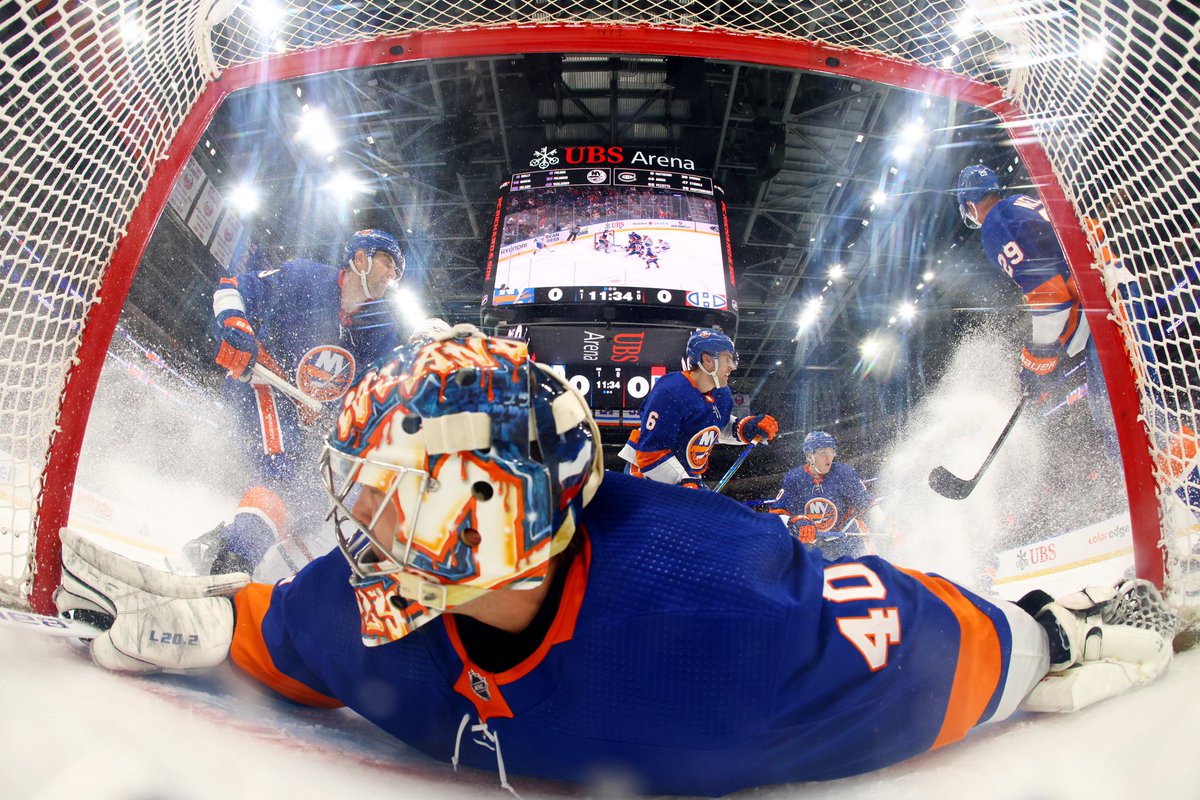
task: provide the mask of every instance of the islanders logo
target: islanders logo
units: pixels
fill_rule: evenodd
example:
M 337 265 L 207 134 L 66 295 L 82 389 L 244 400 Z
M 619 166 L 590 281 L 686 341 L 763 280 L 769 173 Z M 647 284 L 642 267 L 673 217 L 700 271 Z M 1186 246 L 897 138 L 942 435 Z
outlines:
M 355 377 L 355 359 L 348 350 L 334 345 L 321 345 L 311 349 L 302 356 L 297 367 L 296 381 L 299 388 L 320 402 L 329 402 L 338 400 L 344 395 Z
M 688 467 L 697 474 L 705 471 L 714 446 L 717 442 L 721 430 L 715 426 L 708 426 L 700 431 L 691 438 L 687 444 L 686 455 Z
M 839 511 L 836 505 L 824 497 L 815 497 L 806 502 L 804 508 L 804 514 L 812 521 L 818 532 L 824 533 L 832 530 L 837 523 L 839 516 Z

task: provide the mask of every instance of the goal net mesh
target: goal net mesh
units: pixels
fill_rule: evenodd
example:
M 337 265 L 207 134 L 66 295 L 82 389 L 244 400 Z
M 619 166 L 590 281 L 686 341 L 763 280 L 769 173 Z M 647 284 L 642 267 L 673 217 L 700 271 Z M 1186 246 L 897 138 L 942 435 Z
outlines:
M 18 598 L 28 592 L 39 510 L 47 494 L 64 491 L 64 480 L 45 473 L 48 449 L 61 424 L 86 399 L 64 396 L 67 376 L 77 359 L 86 317 L 94 304 L 124 302 L 100 294 L 101 281 L 156 168 L 206 86 L 230 67 L 323 47 L 423 32 L 547 25 L 713 31 L 847 48 L 965 77 L 1003 89 L 1027 118 L 1079 220 L 1092 234 L 1095 269 L 1102 270 L 1135 377 L 1165 520 L 1163 542 L 1173 577 L 1183 576 L 1193 542 L 1196 483 L 1196 359 L 1190 319 L 1196 315 L 1200 224 L 1199 27 L 1193 4 L 1158 0 L 1082 0 L 1069 6 L 1025 0 L 894 0 L 890 2 L 730 0 L 724 2 L 523 0 L 373 4 L 278 3 L 274 32 L 264 33 L 261 4 L 231 0 L 14 1 L 6 4 L 0 72 L 0 216 L 0 592 Z

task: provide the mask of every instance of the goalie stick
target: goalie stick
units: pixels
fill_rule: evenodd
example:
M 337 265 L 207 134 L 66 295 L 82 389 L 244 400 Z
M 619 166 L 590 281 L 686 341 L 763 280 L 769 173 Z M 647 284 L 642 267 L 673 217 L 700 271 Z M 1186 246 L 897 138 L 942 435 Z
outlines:
M 958 477 L 949 472 L 944 466 L 937 466 L 931 472 L 928 479 L 930 487 L 939 494 L 950 499 L 961 500 L 969 496 L 992 462 L 1009 435 L 1029 399 L 1025 394 L 1021 399 L 988 455 L 974 476 L 969 480 Z
M 32 612 L 0 607 L 0 625 L 7 627 L 61 637 L 81 639 L 91 639 L 103 632 L 104 627 L 91 624 L 81 618 L 72 618 L 43 615 Z

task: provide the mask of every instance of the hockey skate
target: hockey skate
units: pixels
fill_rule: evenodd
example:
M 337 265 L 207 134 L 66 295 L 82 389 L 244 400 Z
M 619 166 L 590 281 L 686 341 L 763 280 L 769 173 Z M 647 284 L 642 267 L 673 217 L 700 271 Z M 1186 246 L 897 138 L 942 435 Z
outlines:
M 1033 711 L 1074 711 L 1154 680 L 1167 668 L 1173 655 L 1172 640 L 1179 624 L 1177 618 L 1153 585 L 1143 580 L 1127 580 L 1114 587 L 1093 586 L 1054 601 L 1043 591 L 1030 592 L 1017 603 L 1047 631 L 1049 647 L 1049 672 L 1026 697 L 1020 708 Z

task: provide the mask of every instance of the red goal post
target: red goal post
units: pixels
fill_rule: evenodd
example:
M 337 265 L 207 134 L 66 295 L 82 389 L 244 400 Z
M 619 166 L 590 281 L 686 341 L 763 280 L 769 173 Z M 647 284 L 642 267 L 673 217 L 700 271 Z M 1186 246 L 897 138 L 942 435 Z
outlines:
M 1165 381 L 1177 398 L 1196 388 L 1190 363 L 1177 374 L 1147 363 L 1144 349 L 1184 311 L 1172 304 L 1112 305 L 1080 219 L 1101 218 L 1111 246 L 1134 268 L 1150 263 L 1167 281 L 1177 261 L 1157 250 L 1156 233 L 1177 244 L 1200 227 L 1200 186 L 1185 194 L 1177 173 L 1160 194 L 1130 196 L 1147 174 L 1196 164 L 1194 27 L 1166 2 L 1120 15 L 1106 5 L 1098 21 L 1081 18 L 1074 40 L 1091 27 L 1105 31 L 1119 56 L 1119 73 L 1101 89 L 1060 51 L 1069 20 L 1031 18 L 1019 29 L 1025 55 L 1012 63 L 1008 45 L 982 30 L 951 48 L 934 45 L 930 33 L 961 24 L 961 4 L 946 2 L 818 2 L 792 8 L 750 0 L 711 5 L 655 0 L 635 4 L 446 2 L 413 8 L 292 4 L 284 27 L 266 44 L 237 4 L 168 0 L 126 18 L 115 5 L 21 1 L 4 29 L 6 82 L 1 145 L 6 176 L 0 191 L 5 254 L 0 272 L 0 414 L 13 421 L 0 444 L 0 591 L 47 613 L 59 575 L 58 531 L 66 522 L 89 408 L 125 296 L 171 189 L 218 106 L 233 90 L 338 69 L 415 60 L 562 52 L 688 56 L 820 71 L 940 95 L 987 108 L 1010 127 L 1013 141 L 1049 210 L 1084 298 L 1113 405 L 1130 501 L 1137 573 L 1161 583 L 1173 531 L 1161 529 L 1159 508 L 1190 457 L 1171 443 L 1181 424 L 1196 430 L 1195 419 L 1177 408 L 1158 409 Z M 1158 75 L 1172 87 L 1147 101 L 1126 74 Z M 1106 130 L 1094 136 L 1088 114 L 1104 114 Z M 1081 141 L 1100 143 L 1099 153 L 1080 151 Z M 1189 118 L 1191 137 L 1172 135 Z

